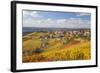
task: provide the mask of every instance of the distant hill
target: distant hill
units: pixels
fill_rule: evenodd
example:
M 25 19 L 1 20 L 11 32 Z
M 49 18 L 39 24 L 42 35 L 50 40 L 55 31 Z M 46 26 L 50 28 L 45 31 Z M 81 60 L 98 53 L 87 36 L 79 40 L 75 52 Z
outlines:
M 23 27 L 22 30 L 22 32 L 28 32 L 41 31 L 70 31 L 77 30 L 75 31 L 86 30 L 90 30 L 90 28 L 43 28 L 31 27 Z

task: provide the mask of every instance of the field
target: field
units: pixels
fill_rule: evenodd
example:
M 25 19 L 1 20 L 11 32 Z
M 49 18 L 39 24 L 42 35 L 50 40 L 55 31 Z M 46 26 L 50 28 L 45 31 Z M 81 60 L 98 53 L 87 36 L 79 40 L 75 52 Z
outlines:
M 90 29 L 83 29 L 85 30 L 81 29 L 83 30 L 77 30 L 73 31 L 75 30 L 69 31 L 54 31 L 32 32 L 23 36 L 22 41 L 23 39 L 22 44 L 22 59 L 23 63 L 34 62 L 41 62 L 56 61 L 62 61 L 77 60 L 90 60 L 91 58 L 91 41 L 90 37 L 91 37 L 90 33 Z

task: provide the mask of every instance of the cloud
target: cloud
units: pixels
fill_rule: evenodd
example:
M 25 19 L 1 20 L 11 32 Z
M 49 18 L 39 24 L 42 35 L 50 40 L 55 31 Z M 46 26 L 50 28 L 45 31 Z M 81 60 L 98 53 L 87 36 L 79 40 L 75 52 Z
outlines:
M 90 13 L 81 13 L 76 16 L 90 16 L 92 14 Z
M 55 28 L 90 28 L 90 20 L 86 20 L 78 17 L 79 18 L 75 18 L 73 17 L 74 18 L 70 18 L 64 19 L 66 18 L 60 19 L 56 19 L 48 18 L 44 18 L 43 15 L 40 14 L 39 11 L 23 11 L 23 27 L 43 27 L 52 28 L 50 27 Z M 89 13 L 81 13 L 76 16 L 88 16 L 91 14 Z
M 40 17 L 42 16 L 38 13 L 40 12 L 35 11 L 23 11 L 23 17 Z
M 90 28 L 90 20 L 84 20 L 80 18 L 76 18 L 62 19 L 56 19 L 54 20 L 49 18 L 47 19 L 30 19 L 24 20 L 23 25 L 25 27 L 44 27 L 51 28 L 49 27 L 56 28 Z

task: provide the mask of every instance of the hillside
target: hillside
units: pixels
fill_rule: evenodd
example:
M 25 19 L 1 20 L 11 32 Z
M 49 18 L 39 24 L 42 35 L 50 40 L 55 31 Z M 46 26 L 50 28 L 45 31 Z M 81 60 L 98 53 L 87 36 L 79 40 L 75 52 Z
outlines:
M 91 47 L 90 42 L 89 35 L 83 36 L 77 35 L 71 32 L 72 33 L 70 36 L 66 33 L 63 33 L 66 35 L 62 36 L 62 37 L 58 35 L 60 33 L 60 35 L 62 34 L 59 31 L 59 33 L 55 34 L 56 33 L 40 32 L 33 32 L 24 36 L 23 37 L 23 59 L 22 59 L 24 63 L 29 62 L 39 62 L 54 61 L 58 61 L 73 60 L 87 60 L 91 59 L 91 52 L 90 45 Z M 53 36 L 49 36 L 52 34 L 53 34 Z

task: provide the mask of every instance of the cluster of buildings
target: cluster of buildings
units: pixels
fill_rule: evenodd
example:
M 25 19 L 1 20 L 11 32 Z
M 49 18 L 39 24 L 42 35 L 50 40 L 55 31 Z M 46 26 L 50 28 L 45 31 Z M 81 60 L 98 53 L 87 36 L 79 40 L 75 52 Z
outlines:
M 65 37 L 70 39 L 70 38 L 82 36 L 90 36 L 91 34 L 90 29 L 83 29 L 81 30 L 77 30 L 63 31 L 58 31 L 48 32 L 47 31 L 45 35 L 40 36 L 40 38 L 46 39 L 53 38 L 61 38 Z
M 47 46 L 48 42 L 48 40 L 53 39 L 57 40 L 55 41 L 58 42 L 56 41 L 61 41 L 66 44 L 66 42 L 74 38 L 76 38 L 89 37 L 90 39 L 91 33 L 89 29 L 81 29 L 83 30 L 78 30 L 64 31 L 58 31 L 48 32 L 44 32 L 45 34 L 39 37 L 41 38 L 38 38 L 42 41 L 42 45 L 43 47 Z

